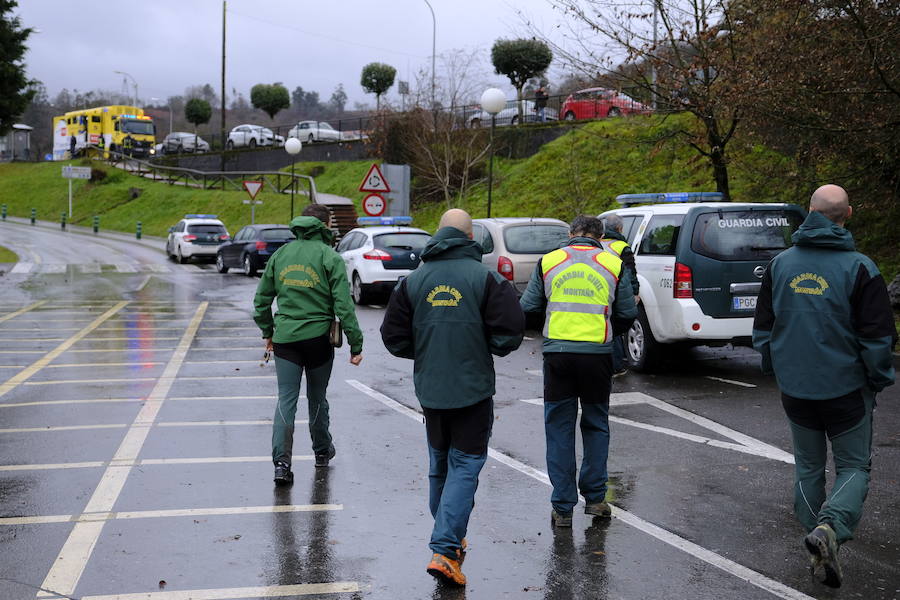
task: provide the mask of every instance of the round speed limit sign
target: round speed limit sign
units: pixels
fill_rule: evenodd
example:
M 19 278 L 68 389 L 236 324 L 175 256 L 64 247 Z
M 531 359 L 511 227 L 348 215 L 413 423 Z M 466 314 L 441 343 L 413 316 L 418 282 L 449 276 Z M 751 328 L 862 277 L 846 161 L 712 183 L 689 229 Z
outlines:
M 386 200 L 381 196 L 375 193 L 367 195 L 363 201 L 363 209 L 366 214 L 370 216 L 380 216 L 385 212 L 386 206 Z

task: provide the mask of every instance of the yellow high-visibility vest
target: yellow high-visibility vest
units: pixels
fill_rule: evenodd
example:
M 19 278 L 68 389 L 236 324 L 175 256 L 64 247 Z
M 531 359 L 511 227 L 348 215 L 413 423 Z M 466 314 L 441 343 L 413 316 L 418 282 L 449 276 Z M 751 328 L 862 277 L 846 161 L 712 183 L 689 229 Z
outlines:
M 541 258 L 545 294 L 548 300 L 544 332 L 545 338 L 573 341 L 608 343 L 613 339 L 609 316 L 622 268 L 622 260 L 612 252 L 604 248 L 587 245 L 573 245 L 553 251 Z
M 627 242 L 619 240 L 611 239 L 603 239 L 601 242 L 604 246 L 614 253 L 616 256 L 621 257 L 622 253 L 629 245 Z

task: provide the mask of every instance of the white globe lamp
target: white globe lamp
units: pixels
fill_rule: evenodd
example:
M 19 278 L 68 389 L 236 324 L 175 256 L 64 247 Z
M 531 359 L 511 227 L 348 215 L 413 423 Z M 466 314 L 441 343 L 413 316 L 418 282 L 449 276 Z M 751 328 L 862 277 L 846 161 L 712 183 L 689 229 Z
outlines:
M 294 199 L 296 183 L 296 179 L 294 173 L 295 156 L 302 150 L 302 142 L 297 138 L 292 137 L 287 139 L 284 145 L 285 151 L 292 157 L 291 168 L 291 189 L 290 212 L 290 219 L 293 220 L 294 214 Z
M 483 110 L 492 115 L 495 115 L 501 111 L 506 106 L 506 97 L 502 90 L 495 88 L 489 88 L 484 91 L 481 97 L 480 103 Z

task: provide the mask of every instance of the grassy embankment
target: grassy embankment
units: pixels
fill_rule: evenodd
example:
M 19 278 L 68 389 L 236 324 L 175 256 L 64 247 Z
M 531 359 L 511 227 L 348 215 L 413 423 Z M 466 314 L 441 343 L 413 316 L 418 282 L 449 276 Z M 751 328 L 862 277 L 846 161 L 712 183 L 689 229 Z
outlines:
M 14 263 L 18 262 L 18 258 L 17 254 L 6 248 L 0 245 L 0 264 L 7 263 Z
M 657 117 L 635 117 L 588 123 L 545 145 L 538 153 L 526 159 L 503 159 L 501 149 L 495 163 L 492 215 L 497 216 L 555 216 L 567 221 L 579 213 L 596 214 L 614 205 L 617 194 L 657 191 L 712 191 L 714 187 L 708 163 L 686 144 L 680 132 L 695 127 L 689 115 L 679 115 L 661 119 Z M 90 226 L 92 215 L 101 215 L 101 228 L 132 232 L 139 219 L 147 235 L 162 235 L 186 212 L 207 212 L 220 215 L 232 233 L 249 221 L 250 211 L 244 191 L 199 190 L 141 179 L 104 166 L 109 175 L 100 183 L 75 182 L 75 224 Z M 797 174 L 794 162 L 771 150 L 746 143 L 738 137 L 728 146 L 731 192 L 735 201 L 807 202 L 810 184 Z M 28 217 L 32 205 L 38 209 L 38 218 L 56 220 L 66 207 L 66 182 L 60 176 L 60 163 L 26 164 L 0 164 L 0 202 L 8 204 L 11 216 Z M 849 227 L 854 232 L 861 250 L 876 258 L 888 281 L 900 270 L 900 255 L 895 250 L 897 215 L 866 208 L 864 197 L 853 196 L 856 211 Z M 360 203 L 364 195 L 356 190 L 371 161 L 296 163 L 297 173 L 316 173 L 317 190 L 353 198 L 361 215 Z M 287 222 L 289 214 L 289 198 L 264 189 L 259 197 L 265 203 L 257 208 L 257 222 Z M 446 204 L 414 201 L 413 215 L 418 226 L 433 231 Z M 454 203 L 479 218 L 486 215 L 487 187 L 480 183 Z M 821 181 L 828 180 L 827 168 L 819 168 L 815 176 Z M 295 214 L 306 203 L 302 196 L 295 201 Z M 141 194 L 132 200 L 130 188 L 141 189 Z

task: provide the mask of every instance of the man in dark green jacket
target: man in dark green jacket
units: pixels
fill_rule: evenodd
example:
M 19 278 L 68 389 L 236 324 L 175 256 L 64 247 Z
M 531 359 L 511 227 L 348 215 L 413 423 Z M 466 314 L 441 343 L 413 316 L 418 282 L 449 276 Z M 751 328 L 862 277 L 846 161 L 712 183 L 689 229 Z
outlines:
M 319 219 L 311 216 L 299 216 L 289 224 L 297 239 L 281 247 L 271 256 L 261 277 L 254 301 L 255 311 L 254 320 L 260 328 L 268 351 L 274 349 L 279 395 L 273 426 L 273 458 L 276 484 L 290 484 L 293 480 L 291 467 L 294 423 L 302 375 L 306 370 L 310 434 L 317 467 L 326 467 L 336 453 L 329 430 L 329 407 L 326 395 L 335 353 L 329 338 L 330 325 L 337 317 L 349 342 L 352 364 L 360 365 L 363 337 L 354 310 L 343 260 L 331 247 L 332 233 Z M 271 306 L 276 297 L 278 309 L 273 318 Z
M 382 338 L 387 349 L 396 356 L 413 359 L 415 392 L 424 412 L 430 459 L 430 509 L 435 521 L 430 543 L 433 556 L 427 569 L 430 574 L 451 584 L 464 585 L 466 580 L 460 569 L 465 553 L 465 536 L 480 472 L 486 460 L 489 437 L 492 429 L 495 376 L 492 355 L 504 356 L 519 347 L 524 335 L 524 318 L 511 285 L 498 274 L 481 265 L 481 247 L 472 240 L 472 218 L 462 210 L 452 209 L 444 214 L 437 232 L 429 242 L 421 256 L 423 264 L 397 286 L 392 294 L 381 329 Z
M 896 343 L 893 315 L 885 283 L 872 260 L 855 251 L 852 235 L 843 226 L 852 213 L 846 192 L 836 185 L 825 185 L 813 193 L 808 217 L 791 239 L 795 245 L 772 260 L 763 277 L 753 327 L 753 345 L 762 355 L 762 370 L 776 376 L 792 432 L 795 461 L 794 510 L 808 534 L 804 540 L 814 574 L 821 566 L 824 572 L 823 584 L 835 588 L 841 586 L 841 570 L 837 558 L 838 546 L 851 539 L 861 516 L 870 478 L 873 409 L 876 394 L 894 382 L 892 348 Z M 826 439 L 831 442 L 836 474 L 832 492 L 826 496 Z
M 640 284 L 637 275 L 634 253 L 623 234 L 624 222 L 618 214 L 610 214 L 603 218 L 605 229 L 602 242 L 606 248 L 621 258 L 624 267 L 628 270 L 630 275 L 632 291 L 636 305 L 639 301 Z M 613 377 L 627 373 L 625 361 L 625 337 L 628 331 L 622 331 L 617 333 L 613 343 Z

